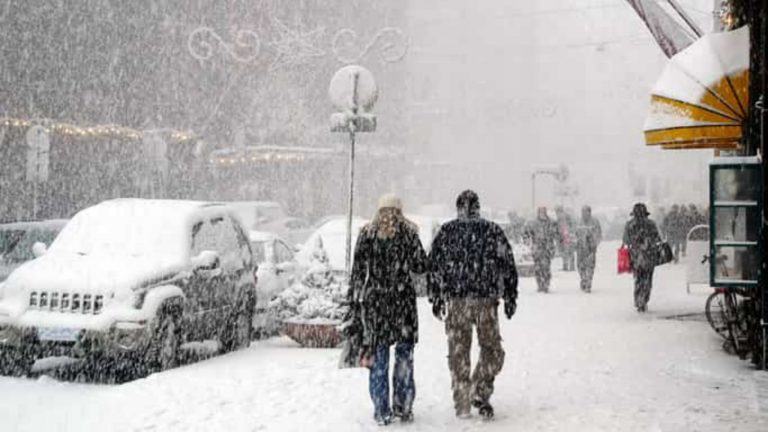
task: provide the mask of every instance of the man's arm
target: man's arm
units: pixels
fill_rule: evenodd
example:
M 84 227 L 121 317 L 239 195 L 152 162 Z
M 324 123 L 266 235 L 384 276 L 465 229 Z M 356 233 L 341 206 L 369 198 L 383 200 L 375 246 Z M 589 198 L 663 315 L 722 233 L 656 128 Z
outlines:
M 432 243 L 430 252 L 427 258 L 427 268 L 428 272 L 427 276 L 428 290 L 428 295 L 430 302 L 443 297 L 442 289 L 442 279 L 440 273 L 440 268 L 444 263 L 444 254 L 443 250 L 445 241 L 445 235 L 444 228 L 440 228 Z

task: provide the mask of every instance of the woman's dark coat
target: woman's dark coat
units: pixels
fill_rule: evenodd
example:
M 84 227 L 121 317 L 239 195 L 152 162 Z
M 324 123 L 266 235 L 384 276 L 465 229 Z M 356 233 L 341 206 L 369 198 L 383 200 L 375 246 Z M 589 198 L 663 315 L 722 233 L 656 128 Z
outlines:
M 416 294 L 412 274 L 426 272 L 426 256 L 419 239 L 415 225 L 403 219 L 396 221 L 394 234 L 388 237 L 380 233 L 381 228 L 375 222 L 365 226 L 361 231 L 355 249 L 349 296 L 349 301 L 353 308 L 358 308 L 363 328 L 363 346 L 370 347 L 393 344 L 399 342 L 416 343 L 418 339 L 418 320 L 416 304 Z

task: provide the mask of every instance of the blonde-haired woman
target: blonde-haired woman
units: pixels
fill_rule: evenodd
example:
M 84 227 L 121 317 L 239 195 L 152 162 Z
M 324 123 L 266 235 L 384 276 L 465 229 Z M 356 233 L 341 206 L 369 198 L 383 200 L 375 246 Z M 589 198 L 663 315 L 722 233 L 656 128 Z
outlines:
M 413 348 L 418 339 L 418 319 L 416 305 L 416 294 L 412 274 L 426 271 L 426 256 L 418 236 L 417 227 L 403 216 L 401 202 L 395 195 L 389 194 L 381 197 L 378 210 L 373 220 L 361 230 L 355 249 L 349 296 L 351 304 L 359 306 L 363 327 L 363 345 L 367 354 L 371 359 L 369 381 L 369 390 L 374 406 L 374 417 L 379 425 L 389 424 L 394 416 L 405 422 L 413 421 L 412 406 L 415 395 L 413 364 Z M 389 373 L 389 358 L 391 345 L 395 345 L 395 361 L 393 377 L 393 400 L 390 406 Z

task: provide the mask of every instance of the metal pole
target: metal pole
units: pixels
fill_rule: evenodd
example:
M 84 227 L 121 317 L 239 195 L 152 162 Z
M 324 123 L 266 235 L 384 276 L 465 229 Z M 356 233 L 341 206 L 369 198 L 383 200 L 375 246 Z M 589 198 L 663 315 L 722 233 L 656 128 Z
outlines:
M 33 178 L 33 220 L 37 220 L 38 208 L 38 182 L 40 174 L 40 146 L 36 146 L 35 149 L 36 158 L 35 159 L 35 168 Z
M 532 190 L 531 200 L 532 204 L 532 210 L 535 215 L 536 209 L 536 203 L 535 199 L 536 191 L 535 185 L 536 177 L 536 172 L 534 171 L 531 176 Z
M 352 95 L 353 117 L 349 124 L 350 134 L 350 141 L 349 178 L 348 212 L 347 219 L 346 253 L 345 254 L 345 271 L 348 278 L 351 276 L 352 240 L 352 228 L 354 197 L 354 177 L 356 130 L 356 123 L 358 112 L 358 86 L 359 76 L 356 72 L 353 76 L 353 93 Z
M 354 129 L 350 132 L 350 139 L 351 145 L 350 149 L 349 170 L 349 187 L 348 204 L 347 227 L 346 245 L 345 268 L 348 277 L 351 273 L 352 224 L 353 217 L 354 193 L 354 177 L 355 155 L 355 134 Z
M 32 218 L 33 220 L 37 220 L 38 208 L 38 190 L 37 179 L 33 179 L 33 211 Z
M 766 161 L 766 124 L 768 120 L 768 111 L 765 106 L 768 101 L 768 71 L 765 67 L 768 63 L 768 6 L 763 2 L 752 2 L 752 11 L 753 17 L 759 24 L 751 23 L 751 31 L 757 31 L 756 43 L 752 45 L 751 49 L 759 48 L 759 52 L 751 54 L 751 62 L 759 65 L 761 94 L 758 100 L 762 102 L 758 107 L 760 130 L 758 147 L 762 158 L 762 177 L 763 186 L 762 209 L 760 233 L 762 242 L 761 249 L 761 272 L 759 273 L 761 305 L 761 315 L 760 319 L 762 330 L 762 370 L 768 370 L 768 266 L 765 248 L 768 243 L 768 222 L 765 207 L 768 202 L 768 188 L 766 184 L 766 172 L 768 172 L 768 161 Z

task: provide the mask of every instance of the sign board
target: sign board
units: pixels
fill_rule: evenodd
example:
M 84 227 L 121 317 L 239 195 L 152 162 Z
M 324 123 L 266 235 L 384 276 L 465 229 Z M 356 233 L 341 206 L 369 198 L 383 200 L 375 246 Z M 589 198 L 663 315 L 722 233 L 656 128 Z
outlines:
M 377 124 L 376 116 L 369 114 L 353 115 L 350 113 L 333 113 L 330 118 L 331 128 L 331 132 L 375 132 Z
M 332 103 L 339 111 L 343 112 L 348 111 L 357 112 L 361 110 L 366 112 L 371 110 L 377 101 L 378 95 L 378 88 L 372 73 L 368 70 L 360 66 L 354 65 L 350 65 L 342 68 L 337 71 L 332 78 L 329 87 L 329 96 Z
M 47 181 L 49 174 L 50 137 L 47 129 L 40 125 L 36 125 L 29 128 L 25 136 L 26 142 L 28 147 L 27 152 L 26 180 L 30 182 L 39 183 Z

